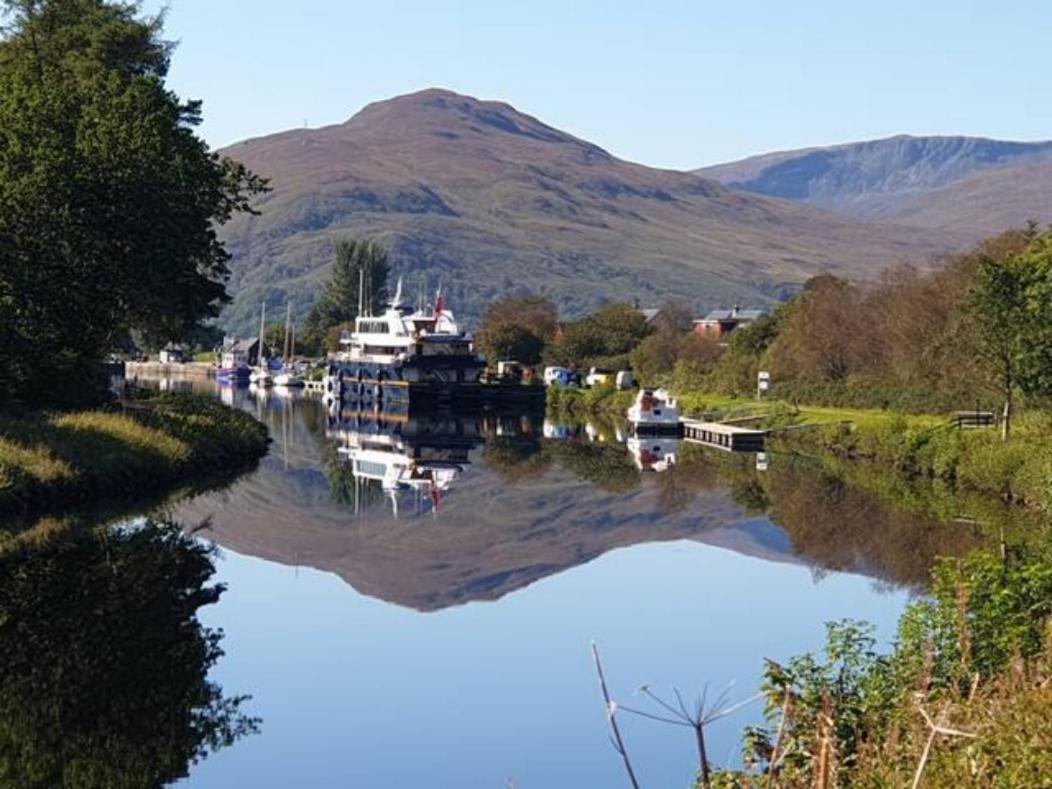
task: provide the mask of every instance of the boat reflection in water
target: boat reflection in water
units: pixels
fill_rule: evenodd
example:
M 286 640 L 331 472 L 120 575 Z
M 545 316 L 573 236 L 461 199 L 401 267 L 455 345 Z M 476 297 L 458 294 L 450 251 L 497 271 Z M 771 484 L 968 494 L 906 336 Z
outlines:
M 540 416 L 331 409 L 310 393 L 284 397 L 247 388 L 238 391 L 241 404 L 267 423 L 275 444 L 256 472 L 224 491 L 182 503 L 176 513 L 187 523 L 210 519 L 209 537 L 228 548 L 288 564 L 332 571 L 365 594 L 418 610 L 435 610 L 473 600 L 492 600 L 616 548 L 679 539 L 707 542 L 766 559 L 805 563 L 816 569 L 860 572 L 892 583 L 919 586 L 927 577 L 931 556 L 964 554 L 982 537 L 970 530 L 942 525 L 928 514 L 885 506 L 879 495 L 843 478 L 854 466 L 842 472 L 794 455 L 736 453 L 683 438 L 627 436 L 614 424 L 563 424 Z
M 414 514 L 437 513 L 446 494 L 471 463 L 471 453 L 484 444 L 486 435 L 513 439 L 532 433 L 532 421 L 528 416 L 464 415 L 449 412 L 428 414 L 426 418 L 408 415 L 405 411 L 345 410 L 330 418 L 325 436 L 336 443 L 337 460 L 352 477 L 351 507 L 356 514 L 376 500 L 377 489 L 387 502 L 394 517 L 405 512 L 405 504 L 409 504 Z
M 354 480 L 353 508 L 357 515 L 367 498 L 362 489 L 379 486 L 395 517 L 399 515 L 403 497 L 408 498 L 415 512 L 438 512 L 444 494 L 470 463 L 469 453 L 482 442 L 473 423 L 450 416 L 431 420 L 426 425 L 399 415 L 380 412 L 344 414 L 327 429 L 327 436 L 338 442 L 337 451 L 339 459 L 348 465 Z
M 642 437 L 633 436 L 626 440 L 627 448 L 639 470 L 645 472 L 666 472 L 676 464 L 677 454 L 680 442 L 678 438 Z
M 591 444 L 624 445 L 638 471 L 656 473 L 668 471 L 676 465 L 681 439 L 674 437 L 653 435 L 647 436 L 629 435 L 622 424 L 602 425 L 590 422 L 575 426 L 569 425 L 546 419 L 543 424 L 542 432 L 545 439 L 558 441 L 585 440 Z

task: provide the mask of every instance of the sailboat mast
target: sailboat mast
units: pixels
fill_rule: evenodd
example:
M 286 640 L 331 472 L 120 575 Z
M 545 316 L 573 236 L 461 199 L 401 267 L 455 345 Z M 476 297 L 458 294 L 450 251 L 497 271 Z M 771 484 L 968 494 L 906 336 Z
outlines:
M 265 323 L 265 313 L 266 303 L 264 299 L 262 303 L 261 312 L 261 317 L 257 357 L 257 366 L 262 370 L 264 363 L 264 345 Z
M 290 343 L 291 307 L 291 303 L 287 302 L 287 312 L 285 329 L 283 353 L 284 361 L 287 365 L 290 357 Z
M 358 305 L 358 317 L 364 317 L 364 273 L 365 275 L 364 267 L 359 267 L 359 282 Z

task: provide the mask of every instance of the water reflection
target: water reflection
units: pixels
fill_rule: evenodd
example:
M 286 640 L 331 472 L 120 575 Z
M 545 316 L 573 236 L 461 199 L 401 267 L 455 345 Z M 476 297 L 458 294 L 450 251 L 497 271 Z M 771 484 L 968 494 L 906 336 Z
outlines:
M 680 443 L 680 439 L 655 437 L 631 437 L 626 441 L 626 446 L 636 465 L 640 471 L 661 473 L 668 470 L 676 464 L 677 451 Z
M 862 468 L 780 454 L 738 455 L 671 439 L 629 439 L 616 423 L 558 424 L 539 415 L 330 412 L 312 397 L 267 390 L 220 388 L 200 379 L 179 385 L 212 393 L 266 421 L 274 444 L 258 470 L 224 489 L 194 496 L 174 507 L 175 520 L 207 526 L 182 536 L 169 527 L 149 526 L 102 532 L 51 524 L 70 539 L 36 541 L 49 524 L 0 543 L 0 637 L 8 650 L 0 680 L 0 779 L 20 786 L 155 785 L 185 775 L 188 764 L 257 727 L 208 677 L 256 692 L 268 731 L 193 772 L 194 786 L 321 784 L 352 764 L 359 783 L 371 785 L 502 785 L 509 776 L 540 786 L 611 785 L 615 779 L 585 651 L 588 637 L 597 636 L 615 659 L 621 682 L 754 682 L 760 655 L 784 656 L 816 646 L 810 639 L 825 618 L 878 616 L 889 628 L 906 595 L 883 593 L 888 586 L 920 587 L 934 555 L 958 553 L 985 540 L 1001 512 L 977 512 L 974 523 L 953 522 L 963 504 Z M 665 786 L 688 783 L 690 753 L 666 751 L 665 740 L 634 729 L 631 740 Z M 231 550 L 221 568 L 232 593 L 202 616 L 228 628 L 230 656 L 218 663 L 219 639 L 198 621 L 198 611 L 219 596 L 201 536 Z M 506 714 L 508 693 L 517 693 L 515 733 L 491 723 Z M 714 732 L 714 748 L 727 755 L 738 734 Z M 837 569 L 866 573 L 880 584 L 841 573 L 815 584 L 812 577 Z M 403 758 L 407 741 L 424 750 L 413 761 Z M 326 573 L 290 571 L 280 565 L 317 568 Z
M 790 455 L 727 453 L 671 438 L 627 438 L 619 425 L 602 423 L 564 424 L 520 414 L 428 415 L 355 412 L 331 414 L 313 397 L 243 391 L 241 404 L 267 421 L 276 444 L 260 471 L 221 494 L 201 497 L 180 509 L 187 518 L 212 517 L 211 537 L 235 550 L 294 565 L 307 565 L 335 572 L 362 593 L 419 610 L 433 610 L 474 600 L 491 600 L 621 546 L 685 538 L 730 547 L 745 554 L 811 565 L 817 574 L 833 569 L 860 572 L 892 584 L 921 587 L 934 556 L 963 553 L 985 540 L 982 528 L 950 524 L 925 510 L 889 506 L 873 491 L 853 485 L 814 462 Z M 426 517 L 426 532 L 417 522 Z
M 393 517 L 397 518 L 406 497 L 415 514 L 439 511 L 443 496 L 471 462 L 469 452 L 482 443 L 478 421 L 445 415 L 422 421 L 395 414 L 358 412 L 340 415 L 326 431 L 326 436 L 334 442 L 337 462 L 330 466 L 329 476 L 335 499 L 351 505 L 355 515 L 381 497 L 389 503 Z
M 207 674 L 222 654 L 220 632 L 203 627 L 197 617 L 199 609 L 218 601 L 223 587 L 209 583 L 215 569 L 210 551 L 172 526 L 154 522 L 112 530 L 85 529 L 70 521 L 49 521 L 0 543 L 0 755 L 0 784 L 14 787 L 156 787 L 187 775 L 189 766 L 257 729 L 260 722 L 241 713 L 242 698 L 226 696 Z

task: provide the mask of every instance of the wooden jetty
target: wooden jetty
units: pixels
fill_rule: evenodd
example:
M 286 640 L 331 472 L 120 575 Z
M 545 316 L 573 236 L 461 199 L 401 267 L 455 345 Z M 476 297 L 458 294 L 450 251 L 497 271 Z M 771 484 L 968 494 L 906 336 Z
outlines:
M 731 424 L 693 420 L 682 420 L 682 434 L 684 439 L 727 451 L 759 452 L 764 450 L 766 431 L 742 427 Z

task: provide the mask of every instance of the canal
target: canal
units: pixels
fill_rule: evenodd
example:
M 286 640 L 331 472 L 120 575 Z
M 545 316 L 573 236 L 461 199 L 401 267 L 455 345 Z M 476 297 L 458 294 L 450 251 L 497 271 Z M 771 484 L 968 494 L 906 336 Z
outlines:
M 343 413 L 337 420 L 312 396 L 225 389 L 215 394 L 265 420 L 274 442 L 258 469 L 217 490 L 174 502 L 163 512 L 198 544 L 214 545 L 218 602 L 200 608 L 200 620 L 223 653 L 208 663 L 207 683 L 222 699 L 239 699 L 242 720 L 188 759 L 183 786 L 545 787 L 620 786 L 625 783 L 611 743 L 588 647 L 599 644 L 613 696 L 626 705 L 646 708 L 640 685 L 666 697 L 721 693 L 738 702 L 756 694 L 764 658 L 779 660 L 823 646 L 824 622 L 846 618 L 870 621 L 885 644 L 909 598 L 920 592 L 932 556 L 964 551 L 979 539 L 970 529 L 887 507 L 877 494 L 852 486 L 811 460 L 784 455 L 736 455 L 670 441 L 631 442 L 615 426 L 554 424 L 537 415 L 412 418 Z M 644 787 L 685 787 L 691 784 L 696 756 L 690 731 L 622 714 L 623 734 Z M 710 727 L 709 754 L 717 764 L 738 764 L 741 727 L 762 722 L 762 703 L 754 702 Z M 73 669 L 103 659 L 88 646 L 70 659 Z M 134 532 L 147 512 L 113 528 Z M 144 634 L 141 649 L 161 648 Z

